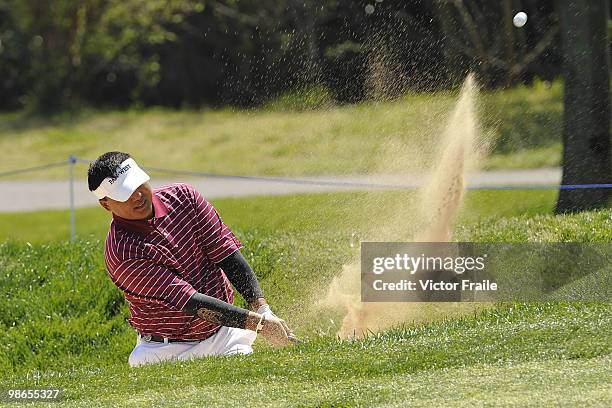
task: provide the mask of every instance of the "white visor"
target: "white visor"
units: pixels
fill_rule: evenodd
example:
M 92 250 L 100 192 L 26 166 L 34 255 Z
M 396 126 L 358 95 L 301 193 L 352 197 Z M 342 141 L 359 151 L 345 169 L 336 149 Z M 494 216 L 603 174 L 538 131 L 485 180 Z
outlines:
M 93 192 L 98 199 L 108 197 L 116 201 L 124 202 L 127 201 L 135 190 L 144 183 L 150 180 L 148 174 L 141 169 L 131 157 L 120 164 L 116 172 L 117 178 L 106 177 L 97 189 Z

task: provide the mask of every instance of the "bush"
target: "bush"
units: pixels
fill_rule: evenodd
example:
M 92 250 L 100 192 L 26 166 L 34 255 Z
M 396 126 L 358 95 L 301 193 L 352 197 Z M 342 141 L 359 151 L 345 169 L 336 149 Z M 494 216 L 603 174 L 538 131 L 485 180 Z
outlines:
M 308 87 L 295 90 L 291 90 L 278 96 L 267 103 L 264 108 L 275 111 L 304 111 L 320 109 L 331 107 L 334 103 L 333 97 L 327 88 L 321 85 Z
M 25 366 L 46 369 L 62 363 L 65 358 L 91 358 L 97 360 L 115 360 L 122 354 L 112 351 L 132 346 L 133 335 L 126 322 L 128 310 L 121 294 L 107 276 L 102 255 L 102 244 L 98 242 L 65 243 L 38 245 L 18 243 L 6 243 L 0 246 L 0 284 L 6 292 L 0 300 L 0 327 L 8 334 L 0 346 L 0 367 L 16 368 Z

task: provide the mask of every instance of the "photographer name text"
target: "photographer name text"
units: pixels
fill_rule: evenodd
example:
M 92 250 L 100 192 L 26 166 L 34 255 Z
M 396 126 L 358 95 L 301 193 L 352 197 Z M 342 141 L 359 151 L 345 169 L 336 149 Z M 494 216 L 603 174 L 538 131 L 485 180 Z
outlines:
M 466 291 L 497 291 L 498 287 L 496 283 L 489 280 L 484 280 L 476 282 L 465 279 L 458 282 L 449 282 L 419 279 L 418 281 L 404 280 L 393 282 L 386 282 L 382 280 L 377 280 L 373 281 L 373 289 L 377 291 L 455 291 L 459 290 Z

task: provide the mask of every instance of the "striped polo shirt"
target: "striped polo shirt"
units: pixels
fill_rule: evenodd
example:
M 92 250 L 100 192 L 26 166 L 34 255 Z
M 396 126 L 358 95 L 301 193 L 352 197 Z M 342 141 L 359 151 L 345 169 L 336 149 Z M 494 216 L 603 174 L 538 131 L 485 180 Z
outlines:
M 122 219 L 114 214 L 106 240 L 105 259 L 109 276 L 115 285 L 122 290 L 129 305 L 130 315 L 128 322 L 142 335 L 155 335 L 178 339 L 206 339 L 218 331 L 218 326 L 181 311 L 191 296 L 197 292 L 217 298 L 233 304 L 233 290 L 224 272 L 216 264 L 242 247 L 240 242 L 223 222 L 212 205 L 201 196 L 192 186 L 180 183 L 160 187 L 153 190 L 152 202 L 155 214 L 153 219 L 136 221 Z

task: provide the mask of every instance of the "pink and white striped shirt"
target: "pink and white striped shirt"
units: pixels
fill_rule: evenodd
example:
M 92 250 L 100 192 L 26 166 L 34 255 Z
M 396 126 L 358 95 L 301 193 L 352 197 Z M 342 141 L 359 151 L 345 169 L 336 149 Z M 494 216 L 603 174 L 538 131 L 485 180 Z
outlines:
M 123 291 L 129 305 L 130 315 L 128 322 L 142 335 L 156 335 L 171 338 L 201 340 L 215 334 L 220 327 L 181 311 L 189 299 L 197 292 L 215 297 L 229 303 L 233 303 L 233 290 L 224 272 L 216 264 L 242 247 L 240 242 L 223 222 L 212 205 L 201 196 L 192 186 L 180 183 L 154 188 L 152 200 L 155 216 L 149 220 L 136 221 L 126 220 L 114 215 L 106 240 L 105 259 L 109 275 L 114 284 Z

